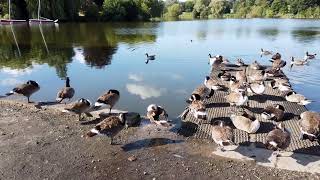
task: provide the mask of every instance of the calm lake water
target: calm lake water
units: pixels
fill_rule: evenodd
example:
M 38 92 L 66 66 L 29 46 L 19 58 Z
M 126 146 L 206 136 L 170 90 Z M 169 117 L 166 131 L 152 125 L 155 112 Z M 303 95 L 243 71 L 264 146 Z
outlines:
M 291 56 L 302 58 L 305 52 L 318 53 L 320 57 L 320 21 L 308 20 L 271 20 L 252 19 L 248 20 L 221 20 L 189 21 L 150 23 L 69 23 L 57 25 L 33 26 L 22 25 L 14 26 L 0 26 L 0 95 L 9 91 L 15 85 L 30 79 L 40 82 L 41 90 L 33 96 L 31 100 L 42 101 L 51 101 L 55 99 L 56 93 L 64 84 L 63 77 L 70 76 L 71 84 L 76 90 L 75 99 L 82 97 L 88 98 L 93 101 L 102 93 L 111 88 L 120 90 L 121 97 L 115 108 L 145 113 L 147 104 L 154 103 L 164 106 L 172 117 L 176 116 L 182 112 L 185 106 L 185 99 L 193 90 L 197 86 L 203 82 L 205 76 L 209 73 L 208 54 L 222 54 L 232 61 L 238 58 L 243 58 L 247 63 L 256 60 L 262 63 L 268 63 L 266 56 L 261 59 L 259 51 L 261 47 L 274 51 L 279 51 L 288 62 Z M 307 107 L 312 110 L 320 111 L 320 59 L 311 61 L 309 66 L 294 68 L 290 71 L 287 66 L 285 70 L 296 91 L 316 101 Z M 145 53 L 156 54 L 156 60 L 145 64 Z M 17 38 L 17 45 L 13 39 Z

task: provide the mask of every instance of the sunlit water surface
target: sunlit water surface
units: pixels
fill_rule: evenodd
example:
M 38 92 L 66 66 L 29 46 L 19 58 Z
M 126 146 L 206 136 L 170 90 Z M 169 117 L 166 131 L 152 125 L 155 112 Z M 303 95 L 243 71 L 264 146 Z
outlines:
M 274 51 L 279 51 L 288 62 L 291 56 L 303 58 L 305 51 L 319 53 L 320 37 L 320 21 L 308 20 L 271 20 L 252 19 L 248 20 L 222 20 L 188 21 L 153 23 L 72 23 L 44 26 L 29 26 L 25 25 L 13 26 L 0 26 L 0 95 L 6 93 L 16 85 L 30 79 L 38 81 L 42 89 L 31 98 L 37 101 L 53 101 L 59 88 L 64 86 L 63 78 L 67 76 L 71 78 L 71 84 L 76 90 L 75 99 L 82 97 L 89 98 L 92 102 L 102 93 L 110 88 L 120 90 L 121 97 L 115 108 L 145 113 L 147 104 L 154 103 L 164 106 L 172 117 L 179 115 L 185 107 L 185 100 L 195 87 L 202 83 L 210 69 L 208 65 L 208 54 L 221 54 L 233 61 L 237 58 L 243 58 L 247 63 L 257 60 L 264 64 L 269 62 L 267 57 L 260 58 L 259 49 L 263 48 Z M 307 107 L 312 110 L 320 111 L 320 59 L 312 61 L 309 66 L 294 68 L 290 71 L 288 67 L 284 69 L 296 91 L 315 101 Z M 156 54 L 156 60 L 145 63 L 145 53 Z

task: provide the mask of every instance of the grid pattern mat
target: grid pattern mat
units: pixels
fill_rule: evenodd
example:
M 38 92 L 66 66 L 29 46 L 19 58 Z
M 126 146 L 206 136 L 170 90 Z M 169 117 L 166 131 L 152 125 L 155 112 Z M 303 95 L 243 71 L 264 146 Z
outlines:
M 262 119 L 261 114 L 264 108 L 273 104 L 279 104 L 285 107 L 285 116 L 283 121 L 286 127 L 291 133 L 291 141 L 290 146 L 285 150 L 295 152 L 311 154 L 320 156 L 320 146 L 318 142 L 312 142 L 308 140 L 299 140 L 300 130 L 298 123 L 299 117 L 301 113 L 307 111 L 306 107 L 304 106 L 285 101 L 285 93 L 281 93 L 280 91 L 272 89 L 268 84 L 270 81 L 266 80 L 266 90 L 263 95 L 255 95 L 249 94 L 249 107 L 245 109 L 250 113 L 254 114 L 261 124 L 259 131 L 254 134 L 249 134 L 241 130 L 235 129 L 231 121 L 230 116 L 232 111 L 236 110 L 235 106 L 231 108 L 224 98 L 228 93 L 228 91 L 216 91 L 212 98 L 205 100 L 208 114 L 208 120 L 206 121 L 196 119 L 191 113 L 188 114 L 182 124 L 181 133 L 200 139 L 211 139 L 211 123 L 217 120 L 223 120 L 234 129 L 235 143 L 241 145 L 249 145 L 253 143 L 258 147 L 264 148 L 264 143 L 265 143 L 267 134 L 274 128 L 274 121 Z M 226 69 L 233 75 L 241 69 L 238 67 L 233 65 L 222 67 L 222 68 Z M 212 69 L 211 77 L 215 78 L 220 71 L 221 68 L 213 68 Z M 222 84 L 228 87 L 228 82 L 224 82 L 217 78 Z M 251 73 L 250 68 L 247 68 L 247 75 Z

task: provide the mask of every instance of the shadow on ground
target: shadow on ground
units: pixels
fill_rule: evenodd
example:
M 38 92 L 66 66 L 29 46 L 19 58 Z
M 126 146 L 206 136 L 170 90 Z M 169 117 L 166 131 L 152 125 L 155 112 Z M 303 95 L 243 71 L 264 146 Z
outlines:
M 129 143 L 121 147 L 125 152 L 136 150 L 144 148 L 155 147 L 161 146 L 169 144 L 174 144 L 181 143 L 184 141 L 182 140 L 174 140 L 166 138 L 147 138 L 149 139 L 144 139 L 135 141 L 131 143 Z

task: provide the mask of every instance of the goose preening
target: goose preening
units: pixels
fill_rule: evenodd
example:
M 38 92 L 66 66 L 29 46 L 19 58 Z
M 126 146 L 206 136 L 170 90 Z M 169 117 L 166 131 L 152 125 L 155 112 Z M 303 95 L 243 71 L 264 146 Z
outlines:
M 57 94 L 56 100 L 59 104 L 60 103 L 65 99 L 68 99 L 70 102 L 70 99 L 74 96 L 75 92 L 74 88 L 70 87 L 70 81 L 69 77 L 66 77 L 65 86 L 65 87 L 60 90 Z
M 302 60 L 300 59 L 296 59 L 293 57 L 292 57 L 291 61 L 290 65 L 291 63 L 291 69 L 294 65 L 298 66 L 302 66 L 308 64 L 308 59 L 306 58 Z
M 292 91 L 291 85 L 290 84 L 288 80 L 284 78 L 275 78 L 277 79 L 273 79 L 270 83 L 270 86 L 274 89 L 278 89 L 279 91 L 284 92 Z
M 222 90 L 223 88 L 223 86 L 218 83 L 219 82 L 215 80 L 208 76 L 206 76 L 204 81 L 204 85 L 208 88 L 212 90 Z
M 169 124 L 168 121 L 168 115 L 164 108 L 155 104 L 152 104 L 147 107 L 147 117 L 151 122 L 152 123 L 156 123 L 154 124 L 161 125 L 167 127 L 171 126 L 170 122 Z
M 260 82 L 265 80 L 267 76 L 265 71 L 264 70 L 260 71 L 262 70 L 254 70 L 256 71 L 252 71 L 251 74 L 248 75 L 248 79 L 252 81 L 253 82 Z
M 18 87 L 13 88 L 9 93 L 6 93 L 6 96 L 9 96 L 15 94 L 22 95 L 28 98 L 27 99 L 28 103 L 30 103 L 30 96 L 36 92 L 40 90 L 40 86 L 39 85 L 36 81 L 30 80 L 25 83 L 17 86 Z
M 148 64 L 149 62 L 150 61 L 155 60 L 155 55 L 149 55 L 148 53 L 144 54 L 146 55 L 146 59 L 145 63 Z
M 239 93 L 240 92 L 244 92 L 246 91 L 246 87 L 245 82 L 242 82 L 238 80 L 233 76 L 230 79 L 229 84 L 229 88 L 230 92 L 235 92 Z
M 225 97 L 227 101 L 230 105 L 231 106 L 242 106 L 246 104 L 247 104 L 248 100 L 248 96 L 244 93 L 246 92 L 231 92 L 229 95 L 225 96 Z
M 112 116 L 108 117 L 99 123 L 92 129 L 87 133 L 88 138 L 89 137 L 92 137 L 96 135 L 105 135 L 109 137 L 110 137 L 110 144 L 113 145 L 114 145 L 113 139 L 120 131 L 126 127 L 126 114 L 122 113 L 120 113 L 119 116 Z
M 277 124 L 274 129 L 267 134 L 265 146 L 266 148 L 274 151 L 283 150 L 287 148 L 290 144 L 290 140 L 291 140 L 290 136 L 290 132 L 286 129 L 285 130 L 285 125 L 282 123 Z
M 252 64 L 251 63 L 249 67 L 254 70 L 260 70 L 261 69 L 261 65 L 256 61 L 255 60 Z
M 312 101 L 307 99 L 306 97 L 293 91 L 290 92 L 289 91 L 285 97 L 285 99 L 289 102 L 298 103 L 296 104 L 302 105 L 306 105 L 311 103 Z
M 284 112 L 285 110 L 283 106 L 278 104 L 273 104 L 275 105 L 268 106 L 264 109 L 262 114 L 261 115 L 263 119 L 269 120 L 273 120 L 279 122 L 277 121 L 282 121 L 284 117 L 285 112 Z
M 299 124 L 301 132 L 300 140 L 301 139 L 308 139 L 311 141 L 319 140 L 320 136 L 320 114 L 316 112 L 310 111 L 305 111 L 307 112 L 303 112 L 300 116 Z
M 277 53 L 272 56 L 271 59 L 274 60 L 280 60 L 281 58 L 281 54 L 277 52 Z
M 317 54 L 309 54 L 309 52 L 306 52 L 305 58 L 306 57 L 305 59 L 315 59 Z
M 228 72 L 224 70 L 223 70 L 218 74 L 218 78 L 219 78 L 223 81 L 229 81 L 231 77 L 231 74 Z
M 91 106 L 91 102 L 87 99 L 82 98 L 80 99 L 74 103 L 70 104 L 68 107 L 64 108 L 64 111 L 62 112 L 71 112 L 77 114 L 78 114 L 78 118 L 79 122 L 81 119 L 82 121 L 81 116 L 84 112 L 87 116 L 91 117 L 93 116 L 89 113 L 87 112 L 90 110 Z
M 259 82 L 257 82 L 249 83 L 247 88 L 247 92 L 256 94 L 261 95 L 265 92 L 266 87 L 265 86 L 265 82 L 263 81 Z
M 93 109 L 96 110 L 97 110 L 102 107 L 105 106 L 109 105 L 110 109 L 109 113 L 111 113 L 111 111 L 114 106 L 118 101 L 120 97 L 120 92 L 118 90 L 110 89 L 110 90 L 99 97 L 95 103 Z
M 221 121 L 219 120 L 214 122 L 211 129 L 211 133 L 213 141 L 221 147 L 227 146 L 229 145 L 233 145 L 234 143 L 234 138 L 233 129 L 229 126 L 226 125 L 224 121 Z
M 198 100 L 194 100 L 195 101 L 192 101 L 182 114 L 178 117 L 182 117 L 180 118 L 185 119 L 187 114 L 189 113 L 187 112 L 191 112 L 196 119 L 205 120 L 207 120 L 207 113 L 205 103 L 204 105 L 203 101 Z M 198 99 L 200 97 L 196 98 Z
M 262 47 L 261 49 L 261 57 L 264 56 L 272 55 L 272 52 L 267 50 L 264 50 Z
M 248 133 L 255 133 L 259 130 L 260 126 L 260 123 L 258 119 L 257 119 L 253 116 L 244 111 L 240 111 L 238 112 L 234 112 L 230 117 L 231 120 L 235 127 L 240 130 L 244 131 Z
M 274 59 L 276 60 L 270 60 L 271 63 L 272 61 L 272 68 L 275 69 L 280 68 L 280 69 L 286 66 L 287 62 L 283 60 L 279 59 Z
M 190 103 L 195 100 L 200 100 L 202 101 L 208 98 L 211 98 L 214 94 L 214 90 L 212 89 L 207 88 L 205 85 L 201 85 L 195 89 L 192 93 L 190 97 L 190 98 L 185 102 Z

